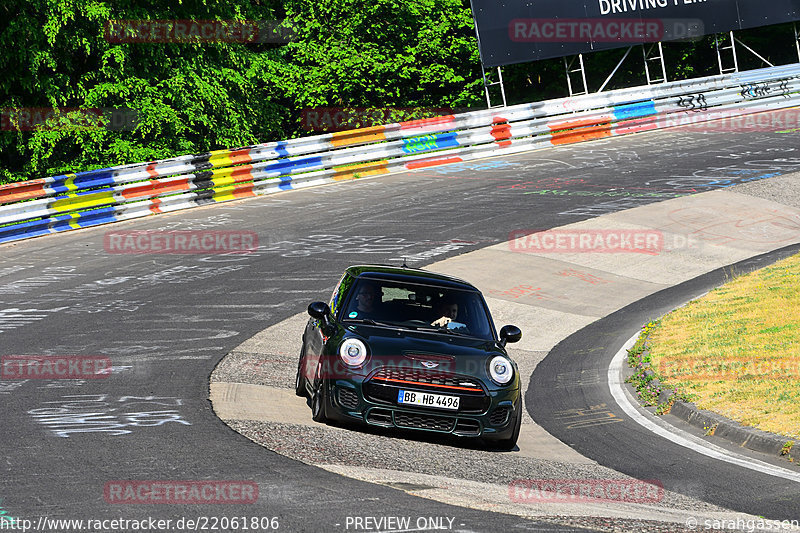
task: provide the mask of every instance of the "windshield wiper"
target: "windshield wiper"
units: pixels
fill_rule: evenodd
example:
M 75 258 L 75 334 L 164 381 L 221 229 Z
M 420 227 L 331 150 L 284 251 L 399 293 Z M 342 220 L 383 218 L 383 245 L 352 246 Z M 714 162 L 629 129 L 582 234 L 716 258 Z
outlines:
M 408 327 L 416 330 L 428 332 L 433 332 L 442 334 L 451 335 L 464 336 L 474 338 L 479 338 L 469 333 L 447 328 L 446 326 L 440 327 L 432 327 L 410 326 L 402 326 L 404 327 Z
M 356 319 L 351 319 L 347 318 L 349 319 L 344 319 L 344 321 L 349 322 L 361 323 L 371 325 L 389 327 L 397 327 L 394 325 L 390 324 L 373 320 L 373 319 L 364 318 Z

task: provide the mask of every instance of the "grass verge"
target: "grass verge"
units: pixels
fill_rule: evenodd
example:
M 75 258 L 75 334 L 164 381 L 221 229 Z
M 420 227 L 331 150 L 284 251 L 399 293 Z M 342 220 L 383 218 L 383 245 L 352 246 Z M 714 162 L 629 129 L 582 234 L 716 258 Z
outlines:
M 745 425 L 794 438 L 800 438 L 800 253 L 764 269 L 735 278 L 725 285 L 646 326 L 636 345 L 630 350 L 628 361 L 635 371 L 631 380 L 645 405 L 656 405 L 661 413 L 670 407 L 658 401 L 664 389 L 673 390 L 679 398 L 695 402 L 700 409 L 710 410 Z

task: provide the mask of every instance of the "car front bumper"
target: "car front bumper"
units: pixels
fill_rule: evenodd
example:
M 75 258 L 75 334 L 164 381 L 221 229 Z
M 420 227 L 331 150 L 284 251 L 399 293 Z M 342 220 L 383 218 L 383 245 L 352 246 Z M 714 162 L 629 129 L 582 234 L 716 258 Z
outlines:
M 456 394 L 462 398 L 461 405 L 473 408 L 469 410 L 449 410 L 433 408 L 411 407 L 400 405 L 387 398 L 396 397 L 395 387 L 390 387 L 386 394 L 365 393 L 364 379 L 339 379 L 326 382 L 328 399 L 327 412 L 328 418 L 342 422 L 359 423 L 375 426 L 449 434 L 461 437 L 480 437 L 493 440 L 509 438 L 514 431 L 517 410 L 523 408 L 519 388 L 492 390 L 484 389 L 481 402 L 476 402 L 475 396 L 467 397 Z M 420 392 L 440 392 L 423 388 L 405 387 Z M 382 399 L 375 398 L 382 395 Z

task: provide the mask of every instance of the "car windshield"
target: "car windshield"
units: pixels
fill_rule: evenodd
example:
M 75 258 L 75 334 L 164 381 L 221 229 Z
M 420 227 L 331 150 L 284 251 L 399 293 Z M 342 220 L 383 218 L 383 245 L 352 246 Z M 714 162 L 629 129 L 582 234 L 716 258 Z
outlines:
M 493 340 L 493 328 L 482 297 L 477 291 L 385 280 L 367 279 L 359 279 L 353 288 L 346 307 L 341 317 L 345 321 L 361 321 L 383 325 L 397 326 L 406 328 L 477 337 L 489 340 Z

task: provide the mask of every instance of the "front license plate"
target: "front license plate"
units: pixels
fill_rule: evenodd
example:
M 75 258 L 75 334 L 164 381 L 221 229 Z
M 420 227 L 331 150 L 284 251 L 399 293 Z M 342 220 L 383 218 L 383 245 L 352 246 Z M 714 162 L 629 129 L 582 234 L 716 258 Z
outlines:
M 459 397 L 434 394 L 411 391 L 400 390 L 398 394 L 398 404 L 413 405 L 453 410 L 459 409 Z

